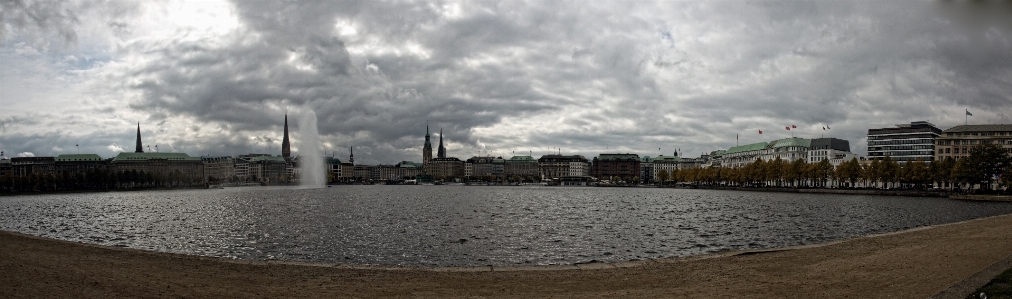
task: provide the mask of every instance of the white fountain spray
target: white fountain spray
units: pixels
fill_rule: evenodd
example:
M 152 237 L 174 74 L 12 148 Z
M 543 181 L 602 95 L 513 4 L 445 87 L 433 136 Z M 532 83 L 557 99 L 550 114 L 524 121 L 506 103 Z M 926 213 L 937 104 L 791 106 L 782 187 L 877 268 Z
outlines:
M 322 155 L 319 148 L 319 135 L 317 127 L 317 117 L 313 110 L 306 108 L 301 111 L 299 121 L 300 142 L 299 151 L 299 167 L 301 168 L 300 181 L 300 185 L 310 187 L 324 187 L 326 183 L 326 174 Z

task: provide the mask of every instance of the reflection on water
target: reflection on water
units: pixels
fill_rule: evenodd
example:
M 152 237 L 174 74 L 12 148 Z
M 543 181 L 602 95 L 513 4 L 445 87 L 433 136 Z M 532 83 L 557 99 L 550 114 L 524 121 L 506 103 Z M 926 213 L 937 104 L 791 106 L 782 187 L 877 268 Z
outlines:
M 529 264 L 567 264 L 592 261 L 613 261 L 695 255 L 726 250 L 780 247 L 815 243 L 1002 214 L 1012 213 L 1012 204 L 968 202 L 934 198 L 802 194 L 644 188 L 481 187 L 452 186 L 337 186 L 320 189 L 250 187 L 214 190 L 121 192 L 0 197 L 0 229 L 66 240 L 160 251 L 246 259 L 273 259 L 356 264 L 461 266 Z

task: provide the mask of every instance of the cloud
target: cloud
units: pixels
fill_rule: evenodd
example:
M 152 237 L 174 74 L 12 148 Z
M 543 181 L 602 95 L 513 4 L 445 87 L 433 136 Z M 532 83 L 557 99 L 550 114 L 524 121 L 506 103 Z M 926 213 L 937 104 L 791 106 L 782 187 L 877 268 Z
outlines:
M 125 152 L 125 150 L 123 148 L 116 144 L 111 144 L 106 147 L 109 151 L 114 152 Z
M 33 157 L 36 155 L 31 152 L 22 152 L 18 154 L 17 153 L 17 157 Z
M 0 19 L 6 26 L 0 26 L 0 42 L 13 38 L 12 35 L 37 47 L 48 48 L 53 42 L 62 47 L 75 45 L 79 37 L 74 27 L 79 26 L 80 21 L 70 7 L 66 7 L 62 1 L 33 1 L 11 0 L 0 2 Z
M 323 151 L 346 157 L 348 147 L 356 146 L 356 161 L 375 164 L 419 159 L 425 125 L 444 130 L 448 154 L 465 157 L 482 149 L 500 153 L 532 150 L 536 156 L 557 149 L 590 157 L 602 152 L 628 152 L 649 155 L 681 149 L 691 155 L 732 147 L 738 134 L 743 144 L 792 136 L 782 126 L 796 124 L 798 137 L 832 136 L 850 140 L 854 151 L 863 154 L 867 129 L 926 119 L 944 128 L 962 123 L 962 109 L 975 110 L 976 122 L 1012 123 L 1012 23 L 1001 13 L 1011 6 L 1004 2 L 873 3 L 837 2 L 530 2 L 378 2 L 374 1 L 232 2 L 205 1 L 152 3 L 4 2 L 0 56 L 10 68 L 0 74 L 17 80 L 0 99 L 7 109 L 0 111 L 1 140 L 8 150 L 45 152 L 81 142 L 81 151 L 112 155 L 123 150 L 115 144 L 132 144 L 138 120 L 146 144 L 193 155 L 231 155 L 254 152 L 279 154 L 284 112 L 310 108 L 317 113 Z M 299 148 L 298 120 L 291 120 L 293 148 Z M 61 54 L 50 50 L 51 44 L 80 45 Z M 821 131 L 822 124 L 832 124 L 832 131 Z

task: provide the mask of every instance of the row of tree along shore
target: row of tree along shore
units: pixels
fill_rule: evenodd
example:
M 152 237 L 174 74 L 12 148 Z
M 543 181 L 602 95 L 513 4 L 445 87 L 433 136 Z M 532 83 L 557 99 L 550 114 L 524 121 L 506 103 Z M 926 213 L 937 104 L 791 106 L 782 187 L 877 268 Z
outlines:
M 1006 191 L 1012 183 L 1012 158 L 1006 150 L 996 145 L 987 144 L 973 147 L 966 158 L 925 161 L 919 160 L 901 164 L 887 156 L 864 164 L 855 159 L 835 167 L 826 160 L 816 163 L 806 163 L 802 160 L 788 161 L 778 159 L 770 161 L 759 160 L 740 168 L 722 168 L 716 167 L 684 169 L 669 172 L 661 170 L 657 175 L 661 185 L 708 186 L 759 188 L 859 188 L 924 190 L 935 189 L 954 191 L 978 190 L 982 192 Z

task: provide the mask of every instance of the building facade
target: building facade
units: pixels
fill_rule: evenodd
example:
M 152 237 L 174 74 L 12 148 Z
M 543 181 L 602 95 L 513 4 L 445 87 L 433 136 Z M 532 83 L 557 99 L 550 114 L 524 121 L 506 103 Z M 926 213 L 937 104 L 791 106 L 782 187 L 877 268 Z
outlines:
M 465 162 L 455 157 L 448 157 L 446 158 L 433 158 L 430 162 L 427 169 L 424 171 L 428 174 L 433 176 L 437 179 L 445 179 L 460 178 L 465 176 Z
M 625 180 L 631 179 L 640 175 L 640 157 L 635 154 L 630 154 L 601 154 L 593 159 L 592 166 L 593 170 L 591 175 L 599 179 L 603 179 L 611 177 L 623 178 Z
M 119 154 L 110 161 L 109 168 L 112 172 L 131 171 L 141 172 L 152 175 L 159 180 L 169 182 L 174 185 L 181 185 L 190 186 L 203 184 L 205 179 L 203 169 L 203 161 L 198 157 L 191 157 L 184 153 L 124 153 Z
M 473 178 L 476 177 L 490 177 L 495 175 L 495 168 L 493 162 L 496 158 L 491 156 L 475 156 L 465 161 L 465 172 L 464 176 Z
M 251 154 L 238 157 L 238 159 L 245 159 L 249 166 L 249 177 L 251 181 L 258 182 L 265 184 L 276 184 L 286 182 L 290 179 L 289 163 L 284 157 L 276 156 Z
M 648 184 L 652 183 L 654 180 L 654 171 L 653 160 L 655 159 L 648 156 L 644 156 L 640 158 L 640 173 L 639 177 L 641 178 L 641 183 Z
M 778 158 L 783 161 L 790 162 L 797 160 L 807 160 L 807 154 L 811 145 L 812 140 L 803 138 L 797 138 L 793 137 L 773 141 L 768 144 L 767 147 L 759 152 L 759 158 L 767 162 L 776 160 Z
M 652 159 L 652 171 L 649 175 L 652 181 L 659 181 L 658 173 L 662 170 L 670 174 L 681 168 L 679 166 L 682 159 L 677 156 L 668 156 L 662 155 Z
M 867 137 L 868 143 L 868 159 L 880 159 L 890 155 L 892 160 L 904 163 L 920 159 L 926 161 L 933 160 L 935 153 L 935 139 L 941 136 L 942 131 L 934 125 L 926 121 L 918 121 L 908 124 L 899 124 L 894 128 L 869 129 Z
M 810 148 L 807 154 L 808 158 L 807 163 L 819 163 L 823 160 L 827 160 L 835 167 L 841 164 L 852 160 L 858 158 L 858 156 L 850 151 L 849 141 L 835 138 L 819 138 L 815 139 L 812 139 Z
M 85 174 L 90 171 L 103 170 L 107 169 L 108 161 L 107 161 L 96 154 L 61 154 L 55 158 L 55 164 L 56 172 L 62 174 L 66 173 L 72 175 L 81 174 Z
M 201 157 L 204 169 L 204 178 L 206 182 L 228 182 L 236 178 L 235 163 L 234 159 L 229 156 L 224 156 L 220 157 Z
M 539 175 L 538 170 L 538 161 L 530 156 L 514 156 L 509 159 L 504 161 L 504 175 L 511 177 L 515 176 L 520 177 L 536 177 Z
M 543 155 L 538 161 L 539 174 L 542 180 L 547 179 L 556 179 L 568 176 L 572 177 L 589 175 L 589 162 L 585 157 L 578 155 Z
M 991 124 L 989 125 L 964 125 L 951 128 L 942 132 L 940 137 L 935 139 L 936 148 L 935 159 L 939 160 L 947 158 L 960 158 L 969 156 L 970 148 L 977 145 L 986 144 L 993 144 L 1001 146 L 1012 153 L 1012 124 Z
M 759 142 L 750 144 L 733 147 L 727 150 L 723 150 L 717 151 L 712 154 L 713 157 L 711 163 L 713 167 L 722 167 L 735 168 L 744 166 L 752 163 L 759 159 L 770 143 L 764 142 Z
M 11 173 L 17 177 L 25 177 L 33 174 L 44 175 L 52 175 L 56 173 L 55 161 L 55 157 L 16 157 L 10 159 L 11 167 Z

